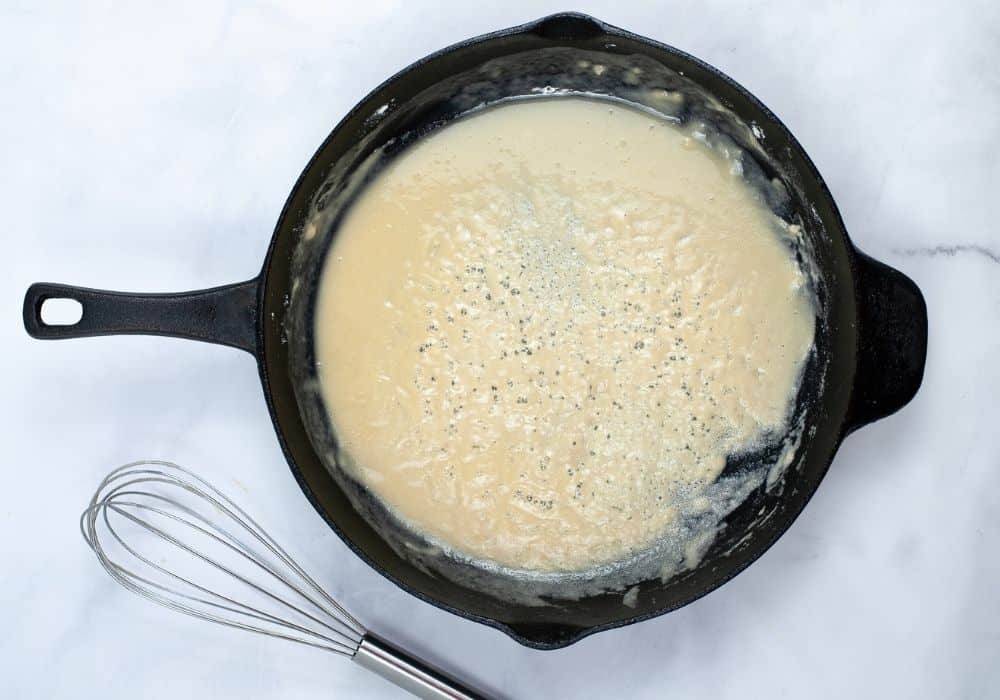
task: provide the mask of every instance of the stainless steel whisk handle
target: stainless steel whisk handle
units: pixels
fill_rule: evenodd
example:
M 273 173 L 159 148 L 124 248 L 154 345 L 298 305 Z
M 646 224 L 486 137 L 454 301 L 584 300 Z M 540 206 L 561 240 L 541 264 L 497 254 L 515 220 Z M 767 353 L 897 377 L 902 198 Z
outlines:
M 488 700 L 485 696 L 466 687 L 461 682 L 445 673 L 426 664 L 399 648 L 368 632 L 362 639 L 353 660 L 365 668 L 381 676 L 399 687 L 424 700 Z

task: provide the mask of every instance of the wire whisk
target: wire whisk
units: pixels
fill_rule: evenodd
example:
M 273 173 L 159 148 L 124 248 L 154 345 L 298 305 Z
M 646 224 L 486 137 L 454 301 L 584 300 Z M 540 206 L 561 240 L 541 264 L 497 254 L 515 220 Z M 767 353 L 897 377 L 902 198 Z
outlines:
M 486 697 L 371 633 L 326 591 L 244 510 L 211 484 L 185 468 L 165 461 L 138 461 L 115 469 L 103 479 L 80 520 L 82 534 L 104 569 L 125 588 L 150 601 L 195 618 L 320 649 L 352 659 L 417 696 L 429 700 L 474 700 Z

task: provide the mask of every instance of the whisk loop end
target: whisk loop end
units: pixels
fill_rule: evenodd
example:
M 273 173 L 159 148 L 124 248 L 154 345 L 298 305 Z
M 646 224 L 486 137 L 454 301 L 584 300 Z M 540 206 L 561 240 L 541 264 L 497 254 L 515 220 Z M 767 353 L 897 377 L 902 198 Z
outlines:
M 170 462 L 149 460 L 130 463 L 113 470 L 101 482 L 80 520 L 81 533 L 105 570 L 122 586 L 146 599 L 195 618 L 317 648 L 354 659 L 366 667 L 420 697 L 431 699 L 473 699 L 485 697 L 469 690 L 450 677 L 367 632 L 360 622 L 318 585 L 256 521 L 226 495 L 193 472 Z

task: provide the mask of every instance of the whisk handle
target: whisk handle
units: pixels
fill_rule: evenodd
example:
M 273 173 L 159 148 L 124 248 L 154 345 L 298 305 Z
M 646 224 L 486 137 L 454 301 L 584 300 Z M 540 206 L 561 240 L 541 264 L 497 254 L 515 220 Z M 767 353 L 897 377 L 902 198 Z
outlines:
M 397 647 L 369 633 L 362 640 L 353 660 L 362 666 L 388 680 L 397 686 L 424 700 L 489 700 L 486 696 L 470 689 L 454 678 L 430 666 Z

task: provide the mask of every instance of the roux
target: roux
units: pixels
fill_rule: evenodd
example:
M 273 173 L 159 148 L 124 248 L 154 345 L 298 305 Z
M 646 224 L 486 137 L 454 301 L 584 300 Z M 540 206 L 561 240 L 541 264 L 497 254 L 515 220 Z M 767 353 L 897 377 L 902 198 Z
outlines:
M 316 355 L 322 395 L 353 475 L 405 523 L 455 554 L 533 571 L 576 571 L 629 556 L 664 534 L 680 512 L 712 507 L 703 491 L 723 470 L 727 457 L 784 432 L 814 332 L 814 308 L 781 223 L 741 178 L 738 165 L 705 145 L 696 125 L 685 128 L 623 105 L 577 96 L 516 101 L 475 112 L 416 142 L 379 173 L 348 209 L 323 268 L 316 315 Z

